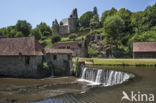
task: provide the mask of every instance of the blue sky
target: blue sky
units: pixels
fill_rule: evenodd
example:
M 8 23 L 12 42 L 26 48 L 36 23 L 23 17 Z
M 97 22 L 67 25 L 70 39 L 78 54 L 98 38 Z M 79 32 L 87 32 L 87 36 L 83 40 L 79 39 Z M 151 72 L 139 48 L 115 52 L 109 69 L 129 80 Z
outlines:
M 78 15 L 81 16 L 84 12 L 88 11 L 92 11 L 94 6 L 95 6 L 99 9 L 98 10 L 100 17 L 103 11 L 104 13 L 104 11 L 112 8 L 113 7 L 119 10 L 121 8 L 126 8 L 132 11 L 141 11 L 145 9 L 147 5 L 151 5 L 155 3 L 156 1 L 156 0 L 0 0 L 0 28 L 16 24 L 17 20 L 26 20 L 30 23 L 31 23 L 33 27 L 34 27 L 41 22 L 45 22 L 49 25 L 51 26 L 52 25 L 52 21 L 56 18 L 57 18 L 59 22 L 61 19 L 69 16 L 73 8 L 77 8 L 78 10 Z

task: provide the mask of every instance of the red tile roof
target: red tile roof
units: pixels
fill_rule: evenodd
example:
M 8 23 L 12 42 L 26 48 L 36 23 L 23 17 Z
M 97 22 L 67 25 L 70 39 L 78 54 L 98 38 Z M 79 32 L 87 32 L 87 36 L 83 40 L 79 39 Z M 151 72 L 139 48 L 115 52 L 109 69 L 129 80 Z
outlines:
M 137 43 L 133 43 L 133 52 L 156 52 L 156 42 L 135 42 Z
M 0 56 L 5 56 L 7 55 L 12 56 L 21 54 L 22 55 L 43 55 L 42 51 L 43 49 L 41 45 L 36 41 L 34 37 L 22 37 L 18 38 L 0 38 Z
M 85 48 L 85 41 L 84 40 L 82 41 L 73 41 L 67 42 L 57 43 L 53 44 L 52 48 L 58 49 L 59 48 L 68 48 L 66 47 L 75 48 Z M 78 46 L 82 45 L 81 46 L 81 47 Z
M 45 51 L 46 53 L 50 53 L 55 54 L 55 53 L 62 54 L 72 54 L 74 52 L 72 50 L 68 49 L 56 49 L 46 48 Z

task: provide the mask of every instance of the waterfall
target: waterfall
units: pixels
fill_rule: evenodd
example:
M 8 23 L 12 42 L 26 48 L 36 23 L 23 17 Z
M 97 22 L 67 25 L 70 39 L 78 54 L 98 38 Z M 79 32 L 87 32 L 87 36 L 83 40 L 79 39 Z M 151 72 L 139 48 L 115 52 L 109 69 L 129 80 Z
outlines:
M 97 85 L 110 86 L 123 83 L 123 82 L 128 80 L 130 78 L 130 74 L 125 72 L 110 70 L 105 69 L 101 69 L 89 68 L 85 67 L 84 69 L 83 67 L 81 78 L 77 80 L 79 81 L 83 81 L 91 83 L 88 85 Z

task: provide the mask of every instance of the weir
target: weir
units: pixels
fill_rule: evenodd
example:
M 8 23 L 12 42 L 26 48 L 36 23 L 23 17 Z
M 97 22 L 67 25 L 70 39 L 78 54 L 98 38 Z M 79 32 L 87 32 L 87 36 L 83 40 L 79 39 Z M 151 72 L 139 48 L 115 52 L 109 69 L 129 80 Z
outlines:
M 105 69 L 100 69 L 92 68 L 84 67 L 86 68 L 82 68 L 82 74 L 79 80 L 78 78 L 78 81 L 84 81 L 89 83 L 89 85 L 97 85 L 110 86 L 118 84 L 120 84 L 126 81 L 130 78 L 130 74 L 125 72 L 118 71 Z

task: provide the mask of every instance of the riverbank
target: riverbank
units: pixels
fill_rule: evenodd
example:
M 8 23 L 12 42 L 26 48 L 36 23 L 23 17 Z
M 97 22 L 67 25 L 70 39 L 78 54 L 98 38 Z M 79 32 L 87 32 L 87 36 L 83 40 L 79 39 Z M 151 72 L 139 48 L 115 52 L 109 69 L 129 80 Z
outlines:
M 27 103 L 27 102 L 39 100 L 59 95 L 66 93 L 81 92 L 81 86 L 76 83 L 76 78 L 74 77 L 62 77 L 58 78 L 52 78 L 34 79 L 10 78 L 0 78 L 1 83 L 0 84 L 0 103 Z
M 155 68 L 156 64 L 156 59 L 110 59 L 96 58 L 79 58 L 79 62 L 85 62 L 86 65 L 96 65 L 111 66 L 154 66 Z M 75 57 L 73 60 L 75 61 Z

